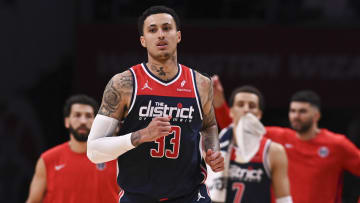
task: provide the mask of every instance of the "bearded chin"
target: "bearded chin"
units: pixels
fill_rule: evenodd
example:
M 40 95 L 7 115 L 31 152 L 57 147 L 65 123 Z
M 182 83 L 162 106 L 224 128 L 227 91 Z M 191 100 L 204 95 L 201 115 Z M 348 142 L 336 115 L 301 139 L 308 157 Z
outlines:
M 294 130 L 300 133 L 305 133 L 309 131 L 309 130 L 312 126 L 312 122 L 310 121 L 308 122 L 307 122 L 303 124 L 297 129 L 294 128 Z
M 89 133 L 83 134 L 78 133 L 75 129 L 70 126 L 69 129 L 70 133 L 72 134 L 75 139 L 76 140 L 80 142 L 85 142 L 89 139 L 88 138 Z

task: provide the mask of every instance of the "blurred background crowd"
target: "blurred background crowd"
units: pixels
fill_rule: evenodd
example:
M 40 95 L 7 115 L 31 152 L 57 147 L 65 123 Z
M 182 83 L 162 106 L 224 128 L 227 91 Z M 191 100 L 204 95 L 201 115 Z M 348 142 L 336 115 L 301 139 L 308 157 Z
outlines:
M 296 91 L 302 89 L 313 89 L 323 98 L 323 115 L 320 125 L 336 132 L 345 134 L 360 148 L 360 98 L 359 94 L 360 82 L 360 0 L 243 0 L 195 1 L 185 0 L 153 1 L 127 0 L 32 0 L 0 0 L 0 139 L 0 202 L 24 202 L 27 195 L 36 160 L 43 151 L 69 139 L 63 124 L 62 108 L 67 97 L 75 93 L 85 93 L 101 101 L 103 89 L 111 76 L 145 60 L 147 52 L 140 46 L 137 28 L 137 18 L 148 6 L 162 4 L 173 8 L 180 16 L 181 21 L 182 41 L 179 46 L 179 62 L 194 68 L 210 76 L 216 74 L 220 76 L 227 98 L 235 87 L 246 84 L 256 85 L 264 94 L 266 101 L 265 113 L 262 121 L 266 125 L 288 126 L 287 113 L 290 96 Z M 359 179 L 345 173 L 344 203 L 352 196 L 360 193 Z

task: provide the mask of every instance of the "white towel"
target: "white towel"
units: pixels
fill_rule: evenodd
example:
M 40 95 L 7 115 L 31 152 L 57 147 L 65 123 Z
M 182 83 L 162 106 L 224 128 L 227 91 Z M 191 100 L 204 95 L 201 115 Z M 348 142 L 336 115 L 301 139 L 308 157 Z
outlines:
M 208 187 L 211 199 L 216 202 L 225 202 L 226 198 L 226 192 L 227 180 L 229 176 L 229 170 L 231 151 L 234 145 L 234 140 L 237 144 L 236 157 L 236 161 L 245 163 L 250 161 L 252 157 L 256 154 L 260 146 L 260 142 L 263 136 L 266 132 L 265 128 L 259 120 L 253 114 L 249 113 L 243 116 L 242 116 L 237 125 L 238 126 L 234 126 L 233 130 L 235 138 L 236 139 L 229 140 L 230 143 L 226 151 L 220 151 L 225 159 L 225 167 L 223 171 L 215 173 L 210 169 L 205 183 Z
M 258 118 L 250 113 L 245 114 L 247 115 L 242 116 L 234 130 L 235 137 L 235 141 L 237 146 L 236 155 L 237 161 L 241 163 L 245 163 L 249 162 L 259 149 L 261 140 L 266 132 L 265 128 Z

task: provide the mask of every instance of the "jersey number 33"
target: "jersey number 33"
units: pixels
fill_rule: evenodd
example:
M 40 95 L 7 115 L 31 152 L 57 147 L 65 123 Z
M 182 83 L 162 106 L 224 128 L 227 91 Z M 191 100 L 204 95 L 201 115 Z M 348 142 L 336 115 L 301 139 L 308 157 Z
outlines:
M 156 149 L 151 149 L 150 151 L 150 155 L 155 158 L 161 158 L 165 156 L 166 158 L 173 159 L 177 159 L 179 155 L 180 144 L 181 134 L 181 130 L 180 126 L 171 126 L 171 129 L 168 136 L 172 136 L 172 138 L 170 140 L 170 149 L 166 149 L 165 146 L 165 136 L 161 137 L 154 141 L 157 145 Z

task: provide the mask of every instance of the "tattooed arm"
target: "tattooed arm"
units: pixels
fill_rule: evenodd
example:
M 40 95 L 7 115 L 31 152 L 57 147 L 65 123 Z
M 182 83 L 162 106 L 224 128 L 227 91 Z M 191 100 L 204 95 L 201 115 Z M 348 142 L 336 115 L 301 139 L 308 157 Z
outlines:
M 211 167 L 213 171 L 217 172 L 223 170 L 224 166 L 224 159 L 221 155 L 218 134 L 218 130 L 216 122 L 214 110 L 213 105 L 213 89 L 212 83 L 210 79 L 196 72 L 196 79 L 197 85 L 199 92 L 203 110 L 203 125 L 201 132 L 202 137 L 202 141 L 203 150 L 205 150 L 206 154 L 205 160 L 210 167 Z
M 147 127 L 143 129 L 123 135 L 117 136 L 111 136 L 115 131 L 118 126 L 119 120 L 122 120 L 127 115 L 130 104 L 133 87 L 133 83 L 132 76 L 130 71 L 126 71 L 116 75 L 110 80 L 105 89 L 100 109 L 97 116 L 95 118 L 91 128 L 87 143 L 87 155 L 90 160 L 95 163 L 100 163 L 112 160 L 143 143 L 153 141 L 162 136 L 167 135 L 170 130 L 170 118 L 166 117 L 160 117 L 153 119 Z
M 131 142 L 131 135 L 118 136 L 112 137 L 113 134 L 118 126 L 119 121 L 126 115 L 130 103 L 133 86 L 132 76 L 130 71 L 125 71 L 125 72 L 115 75 L 108 83 L 104 91 L 102 102 L 98 113 L 94 120 L 88 137 L 87 146 L 87 155 L 90 160 L 95 163 L 101 163 L 115 159 L 122 154 L 134 147 Z
M 104 91 L 102 102 L 98 114 L 114 118 L 114 119 L 121 120 L 126 115 L 129 108 L 132 93 L 133 89 L 133 80 L 130 71 L 125 71 L 125 72 L 115 75 L 108 83 Z

